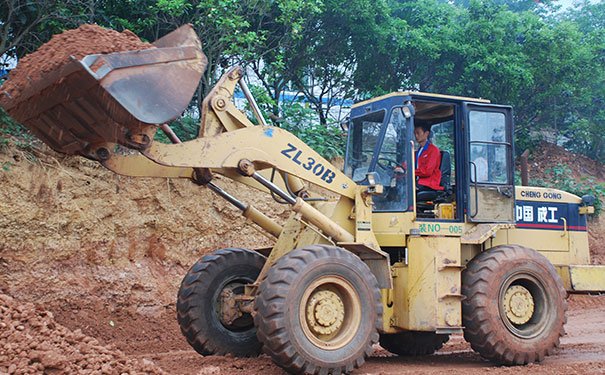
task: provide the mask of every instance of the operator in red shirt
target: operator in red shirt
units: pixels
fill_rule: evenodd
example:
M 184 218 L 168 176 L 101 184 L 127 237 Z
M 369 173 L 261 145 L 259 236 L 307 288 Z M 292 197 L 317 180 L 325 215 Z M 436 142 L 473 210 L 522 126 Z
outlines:
M 414 129 L 414 134 L 419 146 L 415 156 L 415 174 L 417 178 L 416 186 L 418 191 L 431 190 L 441 191 L 445 189 L 440 185 L 441 179 L 441 169 L 440 171 L 441 155 L 440 150 L 429 141 L 430 133 L 430 125 L 420 123 L 416 123 Z

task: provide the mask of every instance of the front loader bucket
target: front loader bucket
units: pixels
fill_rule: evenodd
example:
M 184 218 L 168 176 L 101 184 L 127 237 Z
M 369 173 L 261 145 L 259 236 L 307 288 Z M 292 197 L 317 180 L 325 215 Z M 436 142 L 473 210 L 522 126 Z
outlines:
M 19 96 L 13 99 L 7 94 L 0 97 L 0 105 L 5 108 L 12 117 L 29 128 L 32 132 L 55 150 L 64 153 L 91 156 L 88 151 L 92 145 L 107 142 L 114 142 L 137 148 L 129 136 L 142 127 L 150 124 L 159 125 L 174 119 L 185 110 L 197 88 L 201 76 L 207 65 L 207 60 L 201 49 L 201 44 L 191 25 L 185 25 L 153 43 L 153 48 L 141 50 L 86 56 L 80 60 L 75 59 L 30 84 Z

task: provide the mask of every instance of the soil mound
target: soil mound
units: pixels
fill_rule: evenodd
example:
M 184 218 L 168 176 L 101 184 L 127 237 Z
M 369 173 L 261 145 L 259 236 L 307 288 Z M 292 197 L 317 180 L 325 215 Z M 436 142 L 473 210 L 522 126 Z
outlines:
M 0 88 L 0 96 L 7 95 L 14 99 L 18 98 L 22 91 L 30 82 L 38 80 L 46 74 L 69 62 L 71 56 L 80 59 L 89 54 L 108 53 L 130 50 L 139 50 L 153 48 L 151 44 L 143 42 L 133 33 L 127 30 L 119 32 L 91 24 L 85 24 L 77 28 L 53 36 L 50 41 L 41 46 L 38 50 L 20 59 L 17 67 L 10 72 L 8 80 Z
M 240 211 L 205 188 L 196 185 L 187 180 L 119 177 L 97 163 L 84 158 L 60 155 L 42 145 L 33 155 L 14 148 L 0 150 L 0 275 L 0 285 L 4 285 L 6 293 L 20 300 L 46 304 L 51 311 L 69 301 L 89 301 L 92 295 L 107 303 L 103 306 L 109 314 L 118 309 L 127 309 L 135 314 L 155 315 L 174 303 L 176 291 L 189 266 L 205 254 L 224 247 L 256 248 L 270 246 L 274 240 L 265 236 L 244 218 Z M 272 201 L 269 196 L 242 185 L 231 183 L 217 176 L 216 183 L 244 202 L 252 204 L 282 224 L 290 209 Z
M 263 235 L 241 215 L 240 211 L 205 188 L 184 180 L 119 177 L 95 162 L 79 157 L 61 155 L 43 146 L 26 152 L 14 147 L 0 147 L 0 277 L 1 293 L 8 294 L 21 304 L 32 303 L 54 313 L 54 322 L 74 332 L 95 338 L 102 345 L 113 344 L 128 357 L 175 351 L 186 353 L 192 352 L 180 332 L 176 321 L 175 298 L 180 283 L 188 268 L 202 255 L 224 247 L 239 247 L 250 248 L 271 246 L 275 240 Z M 243 201 L 252 204 L 282 224 L 290 211 L 257 191 L 218 177 L 214 180 L 218 185 Z M 149 358 L 156 364 L 174 369 L 180 367 L 179 360 L 164 365 L 165 356 Z M 3 358 L 0 362 L 0 373 L 9 366 Z M 28 346 L 20 341 L 19 349 L 29 353 Z M 68 367 L 58 373 L 79 373 Z
M 111 345 L 102 345 L 94 338 L 84 335 L 80 330 L 72 331 L 56 322 L 52 313 L 36 307 L 30 303 L 19 303 L 9 296 L 0 293 L 0 373 L 12 374 L 16 372 L 23 373 L 37 372 L 42 373 L 115 373 L 119 374 L 128 373 L 163 374 L 162 370 L 152 362 L 148 360 L 139 361 L 128 357 Z
M 575 154 L 559 146 L 546 142 L 542 142 L 539 147 L 533 151 L 529 159 L 529 169 L 530 186 L 533 180 L 550 181 L 554 181 L 555 177 L 553 173 L 554 168 L 564 167 L 570 171 L 571 175 L 567 176 L 557 176 L 557 178 L 569 178 L 587 185 L 598 184 L 605 185 L 605 167 L 603 164 L 579 154 Z M 605 211 L 599 217 L 589 216 L 588 229 L 591 260 L 592 264 L 605 264 Z M 599 199 L 604 200 L 603 196 Z
M 559 165 L 567 166 L 572 171 L 572 176 L 568 176 L 577 180 L 590 178 L 597 182 L 605 183 L 605 167 L 600 163 L 585 156 L 573 153 L 560 146 L 546 142 L 542 142 L 539 147 L 532 152 L 529 162 L 530 166 L 529 175 L 530 179 L 535 178 L 547 181 L 552 177 L 552 173 L 548 173 L 555 167 Z

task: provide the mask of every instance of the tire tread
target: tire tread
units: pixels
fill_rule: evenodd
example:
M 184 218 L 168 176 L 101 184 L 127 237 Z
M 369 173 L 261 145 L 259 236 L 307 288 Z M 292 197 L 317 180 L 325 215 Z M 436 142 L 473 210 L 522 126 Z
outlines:
M 559 346 L 559 338 L 565 334 L 564 325 L 566 321 L 565 313 L 567 309 L 566 292 L 560 279 L 553 266 L 544 256 L 532 249 L 516 245 L 501 245 L 479 254 L 467 266 L 462 275 L 462 291 L 466 298 L 463 302 L 463 323 L 465 327 L 464 337 L 470 343 L 473 350 L 480 353 L 483 357 L 499 364 L 510 365 L 522 365 L 534 362 L 540 362 L 548 355 L 552 354 L 555 348 Z M 555 301 L 563 311 L 562 323 L 557 328 L 559 332 L 555 339 L 543 345 L 539 345 L 532 353 L 516 348 L 507 346 L 503 339 L 489 322 L 491 318 L 487 310 L 489 283 L 490 278 L 494 275 L 512 259 L 526 259 L 539 265 L 547 270 L 547 277 L 555 283 L 558 296 L 553 297 Z
M 333 373 L 334 374 L 347 373 L 358 367 L 365 362 L 365 357 L 373 351 L 372 347 L 378 340 L 378 332 L 373 333 L 363 349 L 363 355 L 341 366 L 331 367 L 321 367 L 305 358 L 296 351 L 286 331 L 286 313 L 282 310 L 277 310 L 271 307 L 274 301 L 281 301 L 282 305 L 286 302 L 284 296 L 288 289 L 282 290 L 276 286 L 281 282 L 286 282 L 290 288 L 294 288 L 294 276 L 299 272 L 308 268 L 313 262 L 323 258 L 337 259 L 341 263 L 358 267 L 364 282 L 372 288 L 372 297 L 376 312 L 376 320 L 373 324 L 377 331 L 382 325 L 382 306 L 379 289 L 375 278 L 368 267 L 356 255 L 337 247 L 325 245 L 312 245 L 292 251 L 281 258 L 274 264 L 265 280 L 261 283 L 255 303 L 256 314 L 254 318 L 259 340 L 264 344 L 263 350 L 272 357 L 275 362 L 290 373 L 323 374 Z M 280 330 L 281 334 L 276 335 L 272 333 Z
M 235 350 L 223 342 L 221 337 L 214 337 L 207 329 L 207 318 L 199 316 L 199 307 L 202 302 L 197 294 L 202 293 L 209 279 L 219 276 L 225 266 L 234 262 L 245 264 L 255 265 L 259 271 L 266 258 L 256 252 L 240 248 L 224 248 L 203 256 L 196 263 L 192 265 L 182 281 L 177 297 L 177 319 L 182 333 L 192 348 L 202 355 L 219 355 L 232 354 L 236 356 L 246 357 L 259 355 L 261 348 L 260 343 L 252 344 L 247 347 L 240 347 Z

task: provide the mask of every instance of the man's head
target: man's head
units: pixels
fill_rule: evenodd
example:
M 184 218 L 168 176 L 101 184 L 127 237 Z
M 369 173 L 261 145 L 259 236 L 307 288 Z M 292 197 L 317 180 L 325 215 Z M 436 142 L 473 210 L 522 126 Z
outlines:
M 430 125 L 425 124 L 421 123 L 415 123 L 414 128 L 414 133 L 416 140 L 420 145 L 420 146 L 424 146 L 426 143 L 430 135 Z

